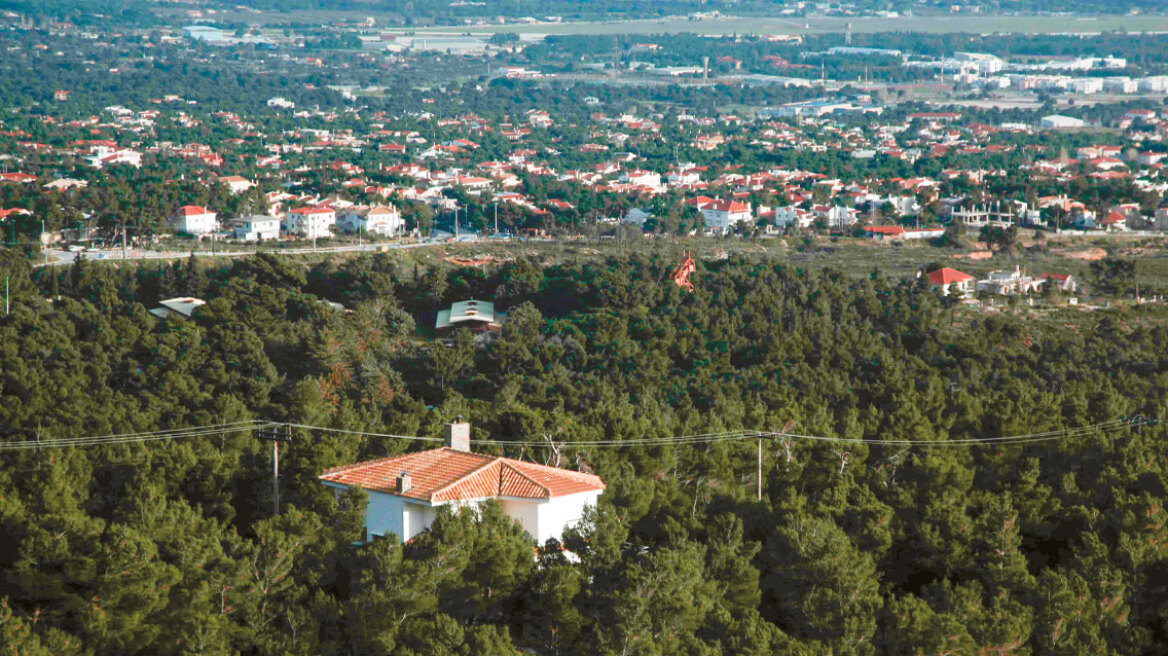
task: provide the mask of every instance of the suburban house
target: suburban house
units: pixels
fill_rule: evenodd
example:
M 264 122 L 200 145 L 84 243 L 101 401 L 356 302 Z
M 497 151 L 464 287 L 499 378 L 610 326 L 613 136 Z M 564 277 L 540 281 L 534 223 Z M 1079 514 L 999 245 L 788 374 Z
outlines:
M 233 195 L 245 192 L 256 185 L 242 176 L 234 175 L 232 176 L 224 176 L 219 178 L 219 182 L 225 184 Z
M 295 209 L 289 212 L 286 216 L 284 224 L 285 231 L 308 239 L 326 238 L 332 236 L 332 229 L 336 223 L 336 212 L 331 208 L 324 206 L 310 206 Z
M 1041 278 L 1035 278 L 1028 276 L 1017 266 L 1012 270 L 1002 270 L 990 272 L 985 280 L 977 281 L 977 291 L 984 291 L 991 294 L 1001 295 L 1028 294 L 1038 291 L 1046 281 Z
M 459 420 L 446 426 L 445 445 L 440 448 L 374 460 L 328 469 L 319 476 L 325 485 L 341 490 L 358 486 L 368 493 L 364 524 L 365 538 L 395 536 L 397 540 L 408 541 L 430 527 L 440 506 L 475 507 L 490 499 L 497 500 L 505 514 L 515 520 L 538 543 L 561 537 L 565 529 L 579 522 L 586 507 L 594 506 L 605 487 L 604 481 L 595 475 L 501 457 L 470 452 L 470 425 Z
M 218 228 L 217 214 L 201 206 L 188 205 L 179 208 L 173 220 L 176 231 L 199 237 L 215 232 Z
M 1108 213 L 1106 217 L 1098 221 L 1099 226 L 1109 231 L 1126 231 L 1128 228 L 1126 216 L 1120 212 L 1114 210 Z
M 1052 286 L 1056 289 L 1070 293 L 1074 293 L 1078 285 L 1071 274 L 1059 274 L 1043 273 L 1037 277 L 1045 282 L 1045 284 Z
M 811 227 L 815 219 L 815 215 L 808 211 L 800 209 L 792 205 L 775 208 L 773 212 L 773 224 L 779 227 L 785 227 L 794 224 L 801 228 L 807 228 Z
M 341 212 L 338 217 L 338 224 L 344 232 L 387 237 L 397 235 L 405 232 L 405 222 L 397 208 L 392 206 L 354 206 Z
M 633 225 L 643 226 L 646 221 L 654 216 L 652 212 L 638 208 L 630 208 L 620 219 L 620 223 L 635 224 Z
M 732 200 L 716 200 L 698 206 L 698 210 L 702 215 L 706 226 L 709 230 L 724 232 L 730 230 L 735 224 L 750 222 L 754 219 L 750 204 Z
M 120 149 L 99 147 L 92 150 L 93 154 L 86 158 L 87 162 L 92 166 L 99 169 L 114 165 L 122 164 L 140 168 L 142 164 L 142 153 L 129 149 Z
M 951 268 L 943 268 L 928 273 L 927 278 L 930 288 L 942 295 L 948 295 L 951 290 L 958 296 L 964 296 L 973 291 L 975 280 L 973 276 Z
M 477 331 L 498 330 L 506 317 L 506 313 L 496 313 L 493 303 L 471 299 L 472 300 L 454 302 L 449 310 L 442 310 L 438 312 L 436 323 L 436 330 L 443 331 L 458 327 L 467 327 Z
M 279 238 L 280 228 L 280 222 L 278 218 L 265 215 L 249 215 L 251 216 L 240 217 L 232 220 L 232 234 L 233 238 L 244 241 L 257 241 L 275 240 Z
M 905 228 L 901 226 L 867 226 L 863 228 L 866 237 L 876 240 L 900 240 L 931 239 L 941 237 L 944 233 L 944 228 Z
M 858 222 L 858 211 L 853 208 L 833 205 L 831 206 L 817 205 L 812 208 L 817 217 L 825 221 L 829 229 L 836 230 L 846 229 Z
M 191 297 L 177 297 L 160 301 L 160 307 L 149 310 L 149 313 L 159 318 L 165 319 L 171 316 L 176 316 L 180 318 L 187 319 L 191 317 L 197 308 L 206 304 L 204 300 Z

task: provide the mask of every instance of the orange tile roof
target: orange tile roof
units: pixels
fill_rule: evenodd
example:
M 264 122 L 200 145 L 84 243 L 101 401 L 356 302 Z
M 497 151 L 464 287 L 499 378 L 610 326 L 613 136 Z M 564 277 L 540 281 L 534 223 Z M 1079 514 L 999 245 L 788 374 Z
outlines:
M 435 503 L 500 496 L 519 498 L 551 498 L 606 488 L 599 476 L 505 458 L 465 452 L 444 447 L 426 451 L 347 465 L 326 470 L 319 478 L 327 482 L 348 486 L 360 486 L 366 489 Z M 411 479 L 411 488 L 402 494 L 397 491 L 397 476 L 406 471 Z
M 973 279 L 973 277 L 962 272 L 949 268 L 943 268 L 930 272 L 928 275 L 929 282 L 934 285 L 947 285 Z

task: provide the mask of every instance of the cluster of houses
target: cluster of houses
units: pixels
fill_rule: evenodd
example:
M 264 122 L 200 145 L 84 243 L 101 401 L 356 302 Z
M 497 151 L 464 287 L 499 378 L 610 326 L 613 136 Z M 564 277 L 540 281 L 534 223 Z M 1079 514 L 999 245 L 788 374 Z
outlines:
M 1017 265 L 1014 269 L 990 271 L 984 279 L 978 280 L 974 276 L 952 268 L 941 268 L 928 272 L 925 276 L 929 287 L 943 296 L 952 294 L 961 297 L 967 297 L 977 293 L 983 293 L 1000 296 L 1027 296 L 1042 291 L 1044 286 L 1068 293 L 1074 293 L 1077 288 L 1077 283 L 1070 274 L 1054 274 L 1046 273 L 1036 276 L 1029 275 Z
M 616 195 L 628 200 L 611 216 L 585 217 L 644 225 L 652 212 L 643 209 L 660 196 L 680 196 L 713 234 L 759 225 L 853 233 L 862 223 L 868 236 L 881 241 L 936 237 L 940 224 L 958 220 L 968 226 L 1009 225 L 1110 232 L 1168 229 L 1168 207 L 1149 206 L 1148 197 L 1168 194 L 1164 166 L 1168 121 L 1156 107 L 1132 107 L 1113 123 L 1117 129 L 1069 153 L 1043 143 L 1044 129 L 1082 127 L 1081 119 L 1059 115 L 991 125 L 968 119 L 961 111 L 922 111 L 906 114 L 875 106 L 870 90 L 832 94 L 791 105 L 716 114 L 686 107 L 651 113 L 612 110 L 595 95 L 584 100 L 588 114 L 561 115 L 551 108 L 523 109 L 499 119 L 486 118 L 426 96 L 420 109 L 396 115 L 359 106 L 310 108 L 281 96 L 256 103 L 255 111 L 209 109 L 173 93 L 150 99 L 140 107 L 114 105 L 81 117 L 63 111 L 76 104 L 76 94 L 60 88 L 36 136 L 17 127 L 0 133 L 13 147 L 0 183 L 39 183 L 47 194 L 68 194 L 120 167 L 152 167 L 168 159 L 186 162 L 188 175 L 208 185 L 224 185 L 232 195 L 268 190 L 270 214 L 222 218 L 212 208 L 182 207 L 173 218 L 175 230 L 197 237 L 263 240 L 292 236 L 318 238 L 340 233 L 390 237 L 406 230 L 399 208 L 406 202 L 425 203 L 440 211 L 455 210 L 462 195 L 516 210 L 534 224 L 566 214 L 585 214 L 575 206 L 580 195 Z M 1072 64 L 1015 62 L 1039 70 L 1011 71 L 1014 66 L 988 54 L 956 53 L 939 61 L 938 73 L 978 75 L 982 79 L 1028 73 L 1100 72 L 1114 69 L 1119 59 L 1104 57 Z M 781 155 L 825 154 L 855 159 L 857 173 L 837 177 L 821 166 L 742 165 L 728 154 L 755 152 L 758 161 L 795 160 Z M 1066 195 L 1081 180 L 1091 184 L 1121 184 L 1130 196 L 1103 208 Z M 1017 177 L 1068 191 L 1049 197 L 996 200 L 994 189 Z M 928 159 L 940 164 L 922 168 L 940 172 L 906 177 L 865 174 L 866 160 L 911 164 Z M 693 159 L 717 164 L 687 163 L 683 151 L 668 164 L 658 165 L 638 154 L 667 134 Z M 318 68 L 334 65 L 317 57 L 296 57 L 295 64 Z M 231 136 L 207 145 L 202 137 L 211 127 Z M 666 44 L 639 44 L 647 55 L 669 50 Z M 500 75 L 528 78 L 530 70 L 503 68 Z M 61 170 L 90 180 L 52 177 Z M 536 191 L 568 188 L 568 193 Z
M 288 236 L 319 238 L 339 233 L 391 236 L 403 233 L 405 224 L 393 203 L 420 202 L 445 212 L 457 208 L 453 192 L 512 207 L 534 218 L 576 211 L 570 201 L 524 192 L 523 179 L 553 180 L 586 193 L 613 193 L 628 197 L 632 206 L 615 220 L 643 225 L 650 214 L 637 206 L 663 194 L 679 194 L 703 219 L 707 232 L 722 233 L 757 224 L 848 232 L 864 221 L 869 236 L 880 241 L 936 237 L 937 224 L 957 220 L 974 227 L 994 224 L 1105 231 L 1168 230 L 1168 205 L 1150 210 L 1130 202 L 1100 208 L 1063 195 L 1024 200 L 987 201 L 987 193 L 969 193 L 969 185 L 984 189 L 1017 174 L 1062 184 L 1083 178 L 1101 183 L 1120 179 L 1141 193 L 1168 194 L 1161 149 L 1104 144 L 1081 146 L 1071 154 L 999 141 L 998 136 L 1033 130 L 1032 126 L 963 124 L 961 112 L 919 112 L 896 121 L 875 117 L 866 125 L 842 124 L 831 114 L 789 120 L 761 118 L 752 123 L 730 116 L 592 114 L 592 129 L 583 143 L 537 146 L 528 139 L 534 129 L 554 129 L 555 122 L 542 109 L 514 122 L 492 122 L 470 113 L 445 119 L 424 112 L 408 119 L 434 123 L 442 137 L 431 142 L 414 129 L 396 129 L 393 117 L 374 112 L 368 132 L 302 126 L 265 145 L 263 154 L 241 155 L 196 144 L 156 143 L 133 149 L 119 139 L 74 141 L 65 150 L 22 139 L 17 147 L 48 155 L 80 156 L 98 169 L 119 166 L 143 167 L 143 156 L 182 158 L 205 167 L 207 184 L 223 184 L 231 195 L 277 184 L 286 189 L 308 185 L 316 195 L 269 192 L 272 216 L 244 216 L 222 221 L 209 208 L 183 207 L 174 218 L 175 229 L 191 236 L 259 240 Z M 679 162 L 655 171 L 634 151 L 638 143 L 659 139 L 662 126 L 671 119 L 686 127 L 692 149 L 720 151 L 732 145 L 764 151 L 842 152 L 858 159 L 989 158 L 983 167 L 944 168 L 937 177 L 840 179 L 821 172 L 784 166 L 751 171 L 733 163 L 715 166 Z M 217 121 L 249 134 L 262 135 L 255 119 L 224 111 L 198 117 L 183 100 L 162 98 L 159 107 L 136 111 L 119 106 L 106 108 L 108 114 L 66 126 L 129 134 L 135 144 L 160 126 L 198 128 L 206 121 Z M 1128 111 L 1143 141 L 1168 138 L 1168 127 L 1152 109 Z M 0 182 L 41 182 L 48 194 L 85 186 L 86 180 L 46 180 L 26 172 L 6 173 Z M 494 132 L 514 144 L 504 157 L 482 157 L 478 135 Z M 376 150 L 385 160 L 372 172 L 346 160 L 345 154 Z M 596 161 L 585 167 L 557 169 L 556 160 L 571 149 Z M 262 173 L 258 182 L 220 169 L 237 160 Z M 991 163 L 994 158 L 1017 154 L 1022 148 L 1027 161 L 1013 171 Z M 304 110 L 305 119 L 326 125 L 337 117 L 336 111 Z M 306 178 L 315 161 L 333 178 L 326 186 Z M 357 203 L 321 196 L 342 191 Z
M 324 239 L 339 233 L 375 237 L 389 237 L 400 236 L 406 232 L 406 224 L 399 210 L 391 205 L 360 205 L 323 202 L 294 208 L 280 215 L 256 214 L 237 217 L 223 223 L 219 220 L 217 213 L 205 207 L 191 205 L 180 207 L 172 218 L 173 226 L 177 233 L 200 239 L 231 239 L 247 242 L 257 242 L 281 239 L 288 236 L 309 239 Z

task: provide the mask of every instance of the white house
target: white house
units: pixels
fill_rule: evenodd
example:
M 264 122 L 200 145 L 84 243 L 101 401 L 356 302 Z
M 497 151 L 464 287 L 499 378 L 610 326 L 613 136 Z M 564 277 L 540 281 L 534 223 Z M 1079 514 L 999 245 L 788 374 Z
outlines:
M 858 211 L 853 208 L 833 205 L 829 206 L 825 205 L 819 205 L 812 208 L 817 216 L 825 221 L 830 229 L 838 230 L 847 228 L 855 225 L 858 221 Z
M 1021 271 L 1020 267 L 1016 266 L 1014 270 L 1007 270 L 991 271 L 986 279 L 977 281 L 976 286 L 979 292 L 983 291 L 998 295 L 1028 294 L 1039 291 L 1046 280 L 1042 278 L 1033 278 Z
M 255 186 L 255 183 L 248 180 L 241 176 L 224 176 L 219 178 L 219 181 L 227 186 L 231 194 L 235 195 L 241 193 L 245 192 Z
M 643 226 L 648 219 L 654 216 L 652 212 L 638 208 L 630 208 L 624 215 L 620 217 L 620 222 L 639 226 Z
M 580 521 L 585 508 L 595 504 L 606 485 L 598 476 L 501 457 L 470 453 L 470 425 L 461 421 L 447 425 L 445 447 L 333 468 L 325 471 L 319 478 L 327 485 L 339 489 L 361 487 L 369 494 L 364 523 L 366 537 L 395 535 L 397 540 L 408 541 L 427 529 L 434 521 L 438 509 L 444 505 L 476 507 L 488 499 L 497 499 L 505 514 L 515 520 L 538 543 L 561 538 L 564 530 Z
M 813 224 L 815 217 L 812 213 L 798 208 L 795 206 L 784 206 L 775 208 L 773 221 L 775 226 L 780 227 L 785 227 L 794 224 L 801 228 L 808 228 Z
M 647 187 L 658 190 L 663 188 L 661 174 L 652 171 L 642 170 L 630 170 L 621 176 L 621 181 L 631 185 Z
M 703 217 L 706 226 L 709 230 L 726 232 L 738 223 L 749 222 L 753 220 L 753 214 L 750 204 L 732 200 L 717 200 L 710 203 L 704 204 L 698 208 Z
M 142 153 L 129 149 L 122 149 L 99 146 L 92 149 L 90 154 L 86 159 L 89 164 L 97 169 L 101 169 L 109 166 L 122 164 L 140 168 L 142 161 Z
M 338 224 L 345 232 L 388 237 L 403 233 L 405 229 L 405 222 L 399 210 L 393 206 L 356 206 L 342 211 L 338 218 Z
M 233 238 L 245 241 L 259 241 L 274 240 L 279 238 L 280 222 L 278 218 L 265 215 L 250 215 L 232 220 L 232 226 Z
M 294 209 L 285 216 L 284 228 L 286 232 L 310 239 L 326 238 L 332 235 L 332 228 L 336 223 L 336 211 L 326 206 L 310 206 Z
M 173 220 L 177 232 L 184 233 L 195 236 L 202 236 L 215 232 L 219 226 L 216 213 L 200 206 L 187 205 L 179 208 Z
M 973 276 L 951 268 L 942 268 L 928 273 L 927 278 L 930 288 L 942 295 L 948 295 L 951 290 L 959 296 L 969 295 L 975 289 L 975 280 Z

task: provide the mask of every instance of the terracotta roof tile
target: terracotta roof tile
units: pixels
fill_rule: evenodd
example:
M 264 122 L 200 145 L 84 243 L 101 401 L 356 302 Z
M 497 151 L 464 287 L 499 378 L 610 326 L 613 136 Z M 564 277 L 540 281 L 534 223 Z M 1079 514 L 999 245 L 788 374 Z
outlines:
M 329 469 L 320 476 L 321 480 L 345 486 L 360 486 L 366 489 L 437 503 L 455 500 L 502 496 L 525 498 L 549 498 L 605 489 L 603 481 L 594 475 L 509 459 L 465 452 L 444 447 L 411 454 L 363 462 Z M 397 489 L 397 476 L 406 471 L 411 478 L 411 489 L 401 494 Z

